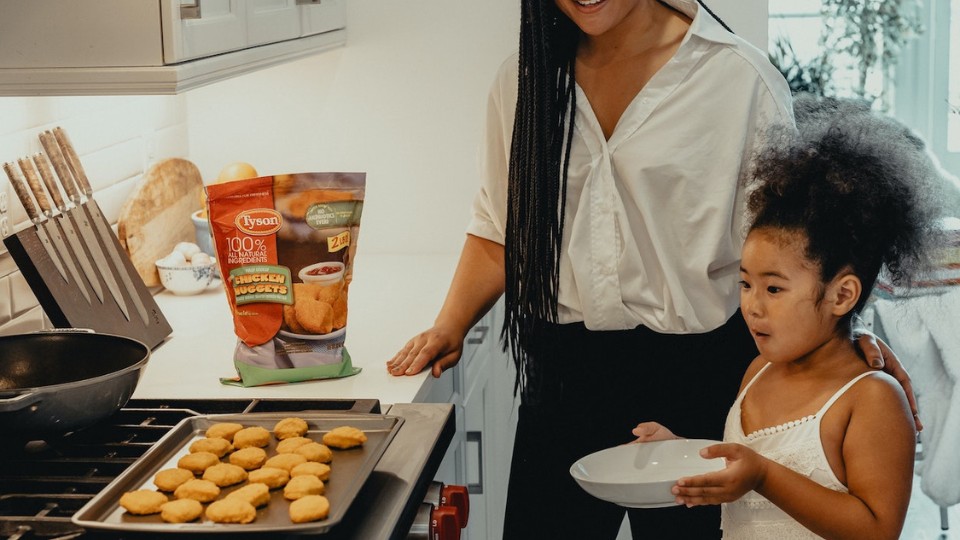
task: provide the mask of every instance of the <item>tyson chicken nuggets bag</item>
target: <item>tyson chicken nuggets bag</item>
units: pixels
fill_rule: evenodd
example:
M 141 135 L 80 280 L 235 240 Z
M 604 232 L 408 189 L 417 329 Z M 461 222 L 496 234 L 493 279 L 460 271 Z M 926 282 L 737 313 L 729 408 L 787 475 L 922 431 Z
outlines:
M 235 331 L 239 339 L 233 358 L 238 377 L 220 380 L 225 384 L 252 386 L 349 376 L 357 373 L 344 346 L 347 316 L 347 301 L 364 198 L 365 173 L 302 173 L 261 177 L 207 186 L 208 211 L 218 262 L 233 316 Z

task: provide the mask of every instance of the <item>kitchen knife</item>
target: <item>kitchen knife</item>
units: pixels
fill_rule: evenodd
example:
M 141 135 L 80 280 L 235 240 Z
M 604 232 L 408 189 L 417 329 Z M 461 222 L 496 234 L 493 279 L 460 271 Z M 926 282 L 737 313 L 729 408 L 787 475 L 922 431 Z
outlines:
M 87 300 L 88 304 L 92 304 L 91 297 L 72 255 L 65 241 L 64 236 L 52 210 L 49 200 L 39 179 L 33 162 L 28 159 L 19 159 L 18 163 L 27 180 L 27 184 L 37 200 L 37 204 L 45 216 L 48 235 L 51 239 L 56 250 L 61 256 L 64 263 L 83 297 Z
M 47 232 L 44 220 L 33 203 L 26 182 L 23 178 L 13 167 L 12 163 L 4 163 L 3 167 L 9 180 L 32 222 L 34 223 L 40 241 L 57 270 L 66 283 L 71 283 L 66 270 Z
M 118 247 L 118 242 L 101 210 L 93 197 L 93 190 L 75 150 L 65 132 L 62 128 L 58 127 L 53 130 L 54 135 L 69 168 L 72 174 L 72 179 L 77 183 L 73 188 L 73 192 L 78 187 L 86 198 L 86 202 L 81 205 L 78 193 L 74 202 L 79 206 L 83 207 L 90 221 L 95 227 L 104 245 L 112 263 L 112 269 L 117 272 L 145 325 L 150 325 L 150 318 L 146 307 L 143 303 L 134 284 Z M 128 320 L 130 319 L 125 303 L 121 308 Z M 119 289 L 114 293 L 119 299 Z
M 79 265 L 101 304 L 104 302 L 104 294 L 98 278 L 98 274 L 91 264 L 90 257 L 84 247 L 84 242 L 77 231 L 78 226 L 73 216 L 68 213 L 68 209 L 55 182 L 49 164 L 42 154 L 37 154 L 33 158 L 41 177 L 54 204 L 61 211 L 57 218 Z

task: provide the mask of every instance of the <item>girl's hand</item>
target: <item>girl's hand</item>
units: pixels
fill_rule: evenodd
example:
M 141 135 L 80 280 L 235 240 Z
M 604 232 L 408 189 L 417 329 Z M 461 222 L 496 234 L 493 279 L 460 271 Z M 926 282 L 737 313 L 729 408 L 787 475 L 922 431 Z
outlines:
M 638 437 L 633 443 L 648 442 L 681 438 L 674 434 L 664 426 L 656 422 L 644 422 L 637 425 L 631 432 Z
M 903 388 L 911 410 L 917 431 L 922 431 L 923 427 L 919 414 L 916 398 L 912 386 L 911 378 L 896 355 L 888 345 L 871 333 L 861 328 L 854 328 L 856 342 L 866 361 L 870 366 L 876 369 L 881 369 L 897 380 Z
M 706 447 L 700 452 L 701 456 L 708 459 L 722 457 L 726 459 L 726 468 L 720 471 L 692 477 L 681 478 L 671 490 L 676 497 L 676 502 L 688 506 L 709 505 L 735 501 L 761 484 L 766 472 L 766 459 L 747 447 L 739 444 L 731 443 L 724 443 Z

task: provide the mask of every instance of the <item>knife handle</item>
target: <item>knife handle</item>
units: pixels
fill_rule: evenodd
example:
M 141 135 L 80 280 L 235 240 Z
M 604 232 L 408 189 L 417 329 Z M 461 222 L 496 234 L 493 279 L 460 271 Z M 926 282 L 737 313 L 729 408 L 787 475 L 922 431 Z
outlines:
M 63 128 L 58 126 L 53 129 L 53 133 L 60 148 L 73 175 L 73 178 L 79 186 L 80 189 L 89 199 L 92 195 L 93 191 L 92 187 L 80 161 L 79 157 L 67 134 Z
M 79 194 L 69 169 L 52 132 L 46 131 L 40 134 L 40 141 L 46 152 L 48 158 L 52 164 L 56 175 L 70 200 L 79 203 Z
M 49 216 L 51 209 L 50 203 L 37 172 L 32 161 L 28 158 L 20 158 L 18 163 L 26 179 L 26 183 L 32 192 L 41 211 Z
M 31 220 L 35 223 L 39 223 L 40 216 L 35 205 L 34 205 L 24 180 L 11 163 L 4 163 L 3 168 L 9 180 L 26 211 Z
M 49 163 L 42 154 L 33 155 L 33 160 L 36 165 L 43 182 L 46 187 L 55 206 L 61 210 L 65 210 L 65 204 L 60 192 L 59 187 L 53 178 Z

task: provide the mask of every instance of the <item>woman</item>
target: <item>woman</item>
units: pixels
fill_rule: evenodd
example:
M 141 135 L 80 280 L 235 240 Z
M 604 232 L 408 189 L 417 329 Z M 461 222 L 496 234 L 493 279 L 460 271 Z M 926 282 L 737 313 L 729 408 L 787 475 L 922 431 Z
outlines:
M 719 439 L 741 378 L 756 350 L 737 310 L 743 200 L 740 177 L 766 125 L 792 122 L 789 89 L 765 55 L 728 31 L 709 12 L 690 0 L 523 0 L 519 57 L 503 63 L 490 94 L 484 179 L 452 286 L 433 327 L 410 340 L 387 365 L 393 375 L 414 374 L 431 365 L 434 377 L 458 362 L 466 333 L 505 292 L 507 311 L 504 332 L 518 366 L 518 385 L 522 399 L 509 488 L 504 538 L 615 538 L 625 509 L 594 499 L 578 488 L 567 472 L 572 463 L 587 453 L 632 440 L 631 429 L 644 419 L 655 419 L 688 436 Z M 630 510 L 634 538 L 719 538 L 719 515 L 714 507 Z M 679 395 L 698 395 L 696 402 L 676 403 Z

